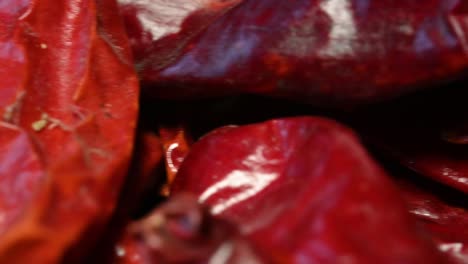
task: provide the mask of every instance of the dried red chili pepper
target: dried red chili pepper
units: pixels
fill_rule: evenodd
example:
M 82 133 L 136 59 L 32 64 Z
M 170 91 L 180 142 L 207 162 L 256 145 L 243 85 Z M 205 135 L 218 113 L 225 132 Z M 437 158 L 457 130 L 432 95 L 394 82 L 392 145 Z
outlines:
M 165 159 L 167 179 L 167 183 L 163 189 L 164 195 L 169 195 L 170 186 L 174 180 L 176 174 L 183 160 L 189 151 L 190 146 L 192 141 L 189 137 L 186 128 L 182 126 L 170 127 L 166 127 L 162 126 L 159 130 L 165 154 Z
M 446 205 L 436 198 L 427 193 L 421 194 L 412 192 L 407 198 L 410 202 L 412 213 L 419 218 L 421 222 L 424 222 L 425 227 L 430 230 L 434 240 L 440 250 L 452 256 L 456 263 L 468 263 L 468 213 L 466 209 L 453 207 Z
M 381 169 L 373 162 L 350 130 L 332 121 L 326 119 L 302 117 L 276 120 L 258 124 L 239 127 L 225 127 L 210 133 L 194 144 L 179 170 L 172 188 L 172 193 L 189 192 L 198 196 L 200 201 L 210 206 L 213 214 L 237 223 L 243 234 L 247 235 L 260 254 L 271 256 L 273 263 L 294 263 L 303 262 L 336 263 L 343 261 L 358 263 L 441 263 L 436 249 L 423 238 L 421 231 L 416 228 L 396 188 Z
M 188 42 L 217 18 L 234 6 L 243 0 L 211 0 L 191 1 L 177 0 L 169 2 L 162 0 L 136 1 L 134 0 L 117 0 L 126 25 L 136 63 L 138 69 L 146 68 L 150 64 L 156 63 L 167 64 L 171 62 L 173 56 L 178 56 L 178 52 L 185 47 Z M 174 34 L 181 31 L 184 32 L 181 34 Z
M 468 263 L 468 205 L 467 200 L 458 200 L 458 195 L 450 198 L 455 198 L 458 203 L 454 205 L 450 200 L 445 197 L 446 195 L 441 196 L 435 186 L 421 186 L 421 182 L 410 182 L 406 179 L 399 179 L 398 185 L 404 194 L 404 197 L 409 206 L 410 213 L 416 217 L 419 223 L 423 225 L 426 229 L 430 231 L 433 240 L 441 251 L 444 252 L 453 258 L 453 263 Z M 450 190 L 452 195 L 454 192 Z
M 399 1 L 385 0 L 302 0 L 293 2 L 268 0 L 240 0 L 222 1 L 218 0 L 165 2 L 160 0 L 146 1 L 120 0 L 121 7 L 137 58 L 137 67 L 143 80 L 149 84 L 145 93 L 163 97 L 187 97 L 229 94 L 246 92 L 285 96 L 325 105 L 333 103 L 345 104 L 378 100 L 402 94 L 440 81 L 458 77 L 468 69 L 466 20 L 468 7 L 460 0 Z
M 0 3 L 0 92 L 0 114 L 4 121 L 0 125 L 0 146 L 2 150 L 1 171 L 0 212 L 3 220 L 0 225 L 0 263 L 57 263 L 66 255 L 76 257 L 73 261 L 79 262 L 80 254 L 92 246 L 113 211 L 128 165 L 133 145 L 134 133 L 138 107 L 138 81 L 134 72 L 128 41 L 121 22 L 115 15 L 118 11 L 114 0 L 57 1 L 49 0 L 34 1 L 30 0 L 21 1 L 7 0 Z
M 114 259 L 112 263 L 127 264 L 179 263 L 224 263 L 229 264 L 240 263 L 268 263 L 261 260 L 255 253 L 247 241 L 241 237 L 233 226 L 228 223 L 210 216 L 206 208 L 201 207 L 198 203 L 196 198 L 185 194 L 171 197 L 169 201 L 164 204 L 142 220 L 132 223 L 122 237 L 116 248 Z

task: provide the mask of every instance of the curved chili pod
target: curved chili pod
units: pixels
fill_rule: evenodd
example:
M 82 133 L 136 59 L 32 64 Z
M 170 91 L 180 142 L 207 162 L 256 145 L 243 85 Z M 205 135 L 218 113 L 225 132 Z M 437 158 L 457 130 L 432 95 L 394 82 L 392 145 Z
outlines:
M 395 96 L 444 80 L 458 77 L 468 69 L 467 7 L 462 0 L 397 1 L 387 0 L 302 0 L 298 1 L 250 0 L 238 0 L 224 1 L 217 0 L 168 2 L 159 0 L 148 1 L 120 0 L 121 7 L 137 58 L 137 68 L 143 81 L 149 85 L 144 92 L 159 97 L 186 98 L 247 92 L 290 97 L 321 105 L 344 104 L 373 101 Z
M 180 125 L 175 127 L 167 127 L 163 126 L 159 128 L 159 132 L 164 150 L 164 155 L 166 168 L 167 178 L 167 183 L 164 187 L 162 191 L 165 196 L 169 195 L 170 186 L 174 180 L 176 174 L 183 160 L 189 151 L 192 140 L 188 135 L 187 130 L 184 126 Z
M 0 171 L 1 190 L 0 195 L 0 263 L 57 263 L 67 254 L 77 257 L 91 247 L 113 211 L 118 194 L 127 169 L 133 145 L 134 133 L 138 107 L 138 81 L 134 71 L 127 38 L 121 21 L 115 15 L 118 11 L 114 0 L 57 1 L 53 0 L 3 0 L 0 5 L 0 116 L 4 119 L 0 126 L 0 148 L 2 152 Z
M 186 46 L 188 42 L 224 13 L 243 0 L 198 0 L 194 1 L 176 0 L 172 1 L 160 0 L 149 0 L 145 1 L 131 0 L 117 0 L 122 16 L 123 16 L 135 59 L 136 65 L 138 69 L 144 69 L 157 61 L 163 65 L 166 65 L 172 62 L 174 56 L 178 56 L 182 49 Z
M 394 185 L 368 155 L 350 130 L 330 120 L 310 117 L 273 120 L 263 123 L 238 127 L 225 127 L 210 133 L 194 144 L 181 166 L 172 187 L 172 193 L 187 192 L 197 195 L 202 203 L 210 206 L 213 214 L 236 223 L 244 234 L 254 241 L 254 246 L 266 256 L 271 256 L 273 263 L 338 263 L 346 261 L 352 263 L 441 263 L 438 254 L 433 246 L 425 240 L 407 212 L 405 205 Z
M 111 263 L 124 264 L 190 263 L 214 263 L 237 264 L 249 263 L 253 264 L 268 263 L 255 255 L 255 251 L 245 239 L 241 237 L 235 227 L 224 221 L 212 217 L 206 208 L 198 204 L 196 197 L 187 194 L 172 196 L 167 203 L 165 203 L 141 220 L 131 223 L 121 239 L 116 245 L 114 259 Z
M 468 263 L 468 200 L 462 201 L 457 201 L 464 206 L 457 205 L 455 206 L 450 204 L 430 192 L 433 190 L 420 188 L 414 184 L 400 180 L 399 186 L 402 191 L 403 189 L 404 197 L 409 206 L 410 213 L 415 216 L 420 224 L 424 225 L 425 229 L 430 231 L 433 240 L 441 251 L 446 253 L 453 258 L 454 263 Z

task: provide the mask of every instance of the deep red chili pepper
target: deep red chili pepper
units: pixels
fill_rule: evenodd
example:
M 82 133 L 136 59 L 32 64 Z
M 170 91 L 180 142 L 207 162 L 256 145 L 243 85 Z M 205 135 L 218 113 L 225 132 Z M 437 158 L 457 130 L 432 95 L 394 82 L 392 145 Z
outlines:
M 185 47 L 188 42 L 216 19 L 231 8 L 244 0 L 210 0 L 192 1 L 176 0 L 169 2 L 162 0 L 137 1 L 133 0 L 118 0 L 130 40 L 138 69 L 146 68 L 148 64 L 159 63 L 163 64 L 171 63 L 172 56 L 178 56 L 178 52 Z M 183 34 L 175 34 L 182 30 Z
M 431 232 L 432 238 L 440 250 L 445 252 L 453 258 L 453 263 L 468 263 L 468 210 L 465 208 L 448 204 L 433 194 L 431 189 L 423 189 L 413 184 L 401 181 L 399 185 L 404 192 L 405 199 L 409 205 L 410 211 L 418 220 L 422 224 Z M 465 201 L 465 206 L 467 205 Z
M 142 220 L 130 224 L 126 233 L 125 232 L 116 247 L 113 263 L 128 264 L 187 263 L 224 263 L 228 264 L 257 263 L 269 263 L 262 260 L 246 240 L 240 236 L 235 227 L 224 221 L 212 218 L 206 209 L 198 204 L 196 197 L 184 194 L 171 197 L 169 201 L 164 204 Z
M 127 38 L 120 20 L 116 19 L 117 7 L 114 0 L 85 0 L 81 1 L 29 0 L 22 1 L 4 0 L 0 5 L 0 114 L 4 121 L 0 125 L 0 147 L 1 151 L 0 168 L 1 191 L 0 196 L 0 263 L 58 263 L 65 255 L 76 256 L 93 246 L 104 225 L 113 211 L 129 162 L 133 144 L 138 105 L 138 83 L 134 70 Z
M 468 69 L 467 45 L 468 41 L 466 21 L 468 8 L 462 0 L 397 1 L 387 0 L 306 0 L 295 1 L 253 0 L 239 0 L 223 1 L 217 0 L 168 2 L 159 0 L 145 1 L 119 0 L 137 58 L 137 67 L 144 82 L 150 84 L 145 93 L 161 97 L 191 97 L 249 92 L 290 97 L 322 105 L 336 104 L 340 105 L 378 100 L 391 97 L 445 80 L 457 77 Z
M 436 248 L 423 238 L 422 231 L 416 228 L 396 188 L 381 169 L 373 162 L 350 130 L 332 121 L 326 119 L 302 117 L 302 118 L 281 119 L 253 125 L 221 128 L 205 136 L 194 145 L 179 170 L 172 188 L 172 193 L 189 192 L 198 196 L 200 201 L 210 206 L 213 214 L 237 223 L 243 234 L 248 236 L 260 253 L 271 257 L 274 263 L 337 263 L 344 260 L 355 263 L 441 263 Z

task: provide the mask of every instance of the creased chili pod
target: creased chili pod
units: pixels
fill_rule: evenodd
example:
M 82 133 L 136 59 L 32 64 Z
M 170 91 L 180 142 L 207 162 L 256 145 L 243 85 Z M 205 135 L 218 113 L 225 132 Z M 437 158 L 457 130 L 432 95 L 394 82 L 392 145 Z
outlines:
M 441 188 L 432 184 L 422 184 L 419 182 L 410 182 L 405 178 L 401 178 L 398 182 L 399 187 L 403 192 L 411 214 L 417 219 L 418 223 L 430 231 L 431 237 L 434 242 L 440 251 L 444 252 L 453 259 L 453 263 L 462 264 L 468 262 L 468 200 L 464 198 L 462 193 L 456 193 L 448 187 L 441 192 Z
M 416 227 L 414 220 L 408 213 L 402 197 L 392 182 L 383 171 L 369 156 L 351 131 L 331 120 L 309 117 L 299 117 L 287 119 L 279 119 L 257 124 L 235 127 L 224 127 L 207 134 L 194 144 L 181 166 L 172 186 L 172 193 L 187 192 L 197 195 L 200 202 L 210 206 L 213 215 L 236 223 L 243 234 L 247 236 L 261 255 L 269 256 L 274 263 L 443 263 L 441 256 L 424 231 Z
M 468 68 L 467 45 L 468 41 L 467 10 L 466 3 L 461 0 L 398 1 L 386 0 L 304 0 L 296 1 L 252 0 L 233 0 L 175 1 L 169 2 L 158 0 L 147 1 L 119 0 L 120 6 L 137 57 L 136 66 L 144 83 L 149 84 L 143 92 L 156 97 L 185 98 L 244 93 L 255 93 L 293 98 L 319 105 L 344 105 L 371 102 L 393 97 L 465 75 Z
M 0 214 L 3 219 L 0 224 L 0 263 L 58 263 L 65 257 L 78 262 L 83 253 L 93 246 L 104 225 L 112 213 L 128 166 L 133 145 L 138 105 L 138 82 L 134 69 L 127 38 L 114 0 L 55 1 L 51 0 L 4 0 L 0 5 L 0 115 L 3 120 L 0 126 L 2 156 L 0 170 L 1 191 L 0 196 Z
M 270 263 L 256 254 L 256 251 L 245 238 L 241 236 L 235 226 L 225 221 L 214 218 L 209 213 L 206 207 L 199 204 L 196 197 L 188 194 L 179 194 L 170 197 L 168 201 L 161 205 L 144 218 L 129 224 L 126 231 L 116 245 L 112 263 L 125 264 L 190 263 L 215 263 L 238 264 L 249 263 L 253 264 Z

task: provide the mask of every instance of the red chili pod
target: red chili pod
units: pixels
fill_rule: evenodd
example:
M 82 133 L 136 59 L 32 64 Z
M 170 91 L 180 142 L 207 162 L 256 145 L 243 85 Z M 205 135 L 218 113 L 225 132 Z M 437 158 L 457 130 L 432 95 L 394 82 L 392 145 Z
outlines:
M 125 264 L 186 263 L 216 263 L 237 264 L 250 263 L 254 264 L 269 263 L 259 257 L 246 239 L 240 236 L 235 227 L 226 222 L 212 217 L 208 212 L 206 208 L 198 204 L 196 197 L 186 194 L 171 196 L 169 200 L 156 209 L 143 219 L 131 223 L 117 244 L 112 263 Z
M 337 263 L 346 261 L 352 263 L 442 263 L 435 247 L 428 241 L 423 232 L 416 227 L 397 189 L 361 146 L 358 140 L 350 130 L 330 120 L 308 117 L 287 119 L 280 119 L 252 125 L 221 128 L 210 133 L 194 144 L 179 170 L 172 188 L 172 193 L 187 192 L 197 195 L 200 201 L 210 206 L 213 214 L 236 223 L 243 234 L 249 237 L 260 253 L 271 258 L 274 263 Z
M 453 258 L 453 262 L 462 264 L 468 262 L 468 205 L 467 200 L 459 199 L 455 205 L 444 200 L 444 194 L 440 197 L 434 194 L 434 188 L 423 188 L 414 183 L 407 182 L 406 180 L 400 180 L 399 185 L 409 206 L 409 211 L 418 221 L 422 225 L 430 232 L 432 239 L 441 251 Z M 426 187 L 434 187 L 432 186 L 423 186 Z
M 165 165 L 166 165 L 167 182 L 162 191 L 165 196 L 169 195 L 170 186 L 174 180 L 177 172 L 183 160 L 189 151 L 192 141 L 188 134 L 187 130 L 184 126 L 180 125 L 175 127 L 163 126 L 159 128 L 159 132 L 164 150 Z
M 0 147 L 4 151 L 0 173 L 3 189 L 0 204 L 5 204 L 0 213 L 7 221 L 0 223 L 0 263 L 57 263 L 67 254 L 78 257 L 92 246 L 113 211 L 129 162 L 133 144 L 138 105 L 138 81 L 134 72 L 128 41 L 121 22 L 115 15 L 118 11 L 114 0 L 55 1 L 49 0 L 36 1 L 32 0 L 19 1 L 7 0 L 0 5 L 0 92 L 0 114 L 3 119 Z M 21 158 L 21 162 L 12 162 L 14 156 Z
M 297 1 L 251 0 L 238 0 L 224 1 L 216 0 L 167 2 L 159 0 L 146 1 L 120 0 L 120 6 L 137 58 L 136 65 L 142 79 L 148 86 L 143 92 L 157 97 L 184 98 L 243 93 L 256 93 L 294 98 L 321 105 L 343 105 L 380 100 L 396 96 L 463 75 L 468 68 L 467 46 L 467 8 L 462 0 L 397 1 L 385 0 L 304 0 Z

